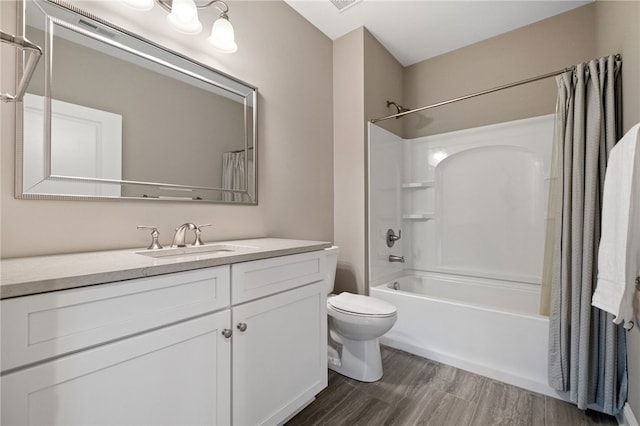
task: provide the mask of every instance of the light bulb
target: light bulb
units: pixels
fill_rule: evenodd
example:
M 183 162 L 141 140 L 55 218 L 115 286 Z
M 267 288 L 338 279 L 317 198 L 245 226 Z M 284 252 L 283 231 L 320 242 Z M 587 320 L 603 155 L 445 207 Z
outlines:
M 123 0 L 123 3 L 128 6 L 136 10 L 141 11 L 147 11 L 151 10 L 154 6 L 154 0 Z
M 196 6 L 193 0 L 173 0 L 171 12 L 167 17 L 167 21 L 178 31 L 185 34 L 196 34 L 200 33 L 202 29 L 202 25 L 198 19 L 198 15 Z
M 235 42 L 235 38 L 233 26 L 225 16 L 222 16 L 214 22 L 210 36 L 208 40 L 215 48 L 224 53 L 233 53 L 237 51 L 238 47 Z

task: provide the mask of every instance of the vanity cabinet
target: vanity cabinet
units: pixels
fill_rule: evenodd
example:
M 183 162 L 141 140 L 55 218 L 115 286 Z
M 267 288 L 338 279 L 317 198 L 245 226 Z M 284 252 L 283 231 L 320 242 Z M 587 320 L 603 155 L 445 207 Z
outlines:
M 234 323 L 232 377 L 233 423 L 237 425 L 280 424 L 313 400 L 314 396 L 327 386 L 327 346 L 326 292 L 323 281 L 325 268 L 325 257 L 323 253 L 314 252 L 234 265 L 232 269 L 232 299 L 234 303 L 232 314 Z M 260 297 L 275 291 L 279 293 L 266 297 Z
M 326 353 L 326 296 L 323 284 L 326 257 L 322 251 L 286 256 L 2 300 L 2 332 L 1 423 L 6 425 L 47 424 L 79 425 L 104 424 L 168 425 L 172 424 L 249 425 L 282 423 L 310 402 L 327 384 Z
M 230 424 L 230 385 L 231 341 L 221 334 L 231 326 L 229 267 L 223 266 L 6 300 L 2 300 L 2 364 L 1 393 L 2 425 L 32 425 L 144 424 L 153 425 L 176 424 Z

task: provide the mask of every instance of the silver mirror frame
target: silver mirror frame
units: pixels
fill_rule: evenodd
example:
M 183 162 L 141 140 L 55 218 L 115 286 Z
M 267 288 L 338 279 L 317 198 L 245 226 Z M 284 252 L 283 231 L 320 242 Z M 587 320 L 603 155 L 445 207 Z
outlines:
M 153 42 L 96 16 L 86 12 L 62 0 L 39 0 L 69 12 L 94 21 L 161 52 L 191 67 L 200 68 L 217 75 L 222 79 L 243 87 L 247 94 L 226 86 L 223 82 L 216 82 L 200 77 L 200 80 L 224 90 L 229 91 L 244 98 L 245 124 L 244 151 L 248 154 L 249 150 L 253 150 L 253 181 L 249 181 L 249 168 L 245 167 L 247 178 L 247 190 L 233 190 L 211 187 L 191 186 L 169 183 L 120 180 L 50 175 L 44 179 L 90 182 L 117 183 L 121 185 L 139 185 L 157 187 L 167 187 L 179 189 L 192 189 L 209 191 L 224 198 L 223 194 L 230 194 L 230 198 L 235 198 L 232 194 L 240 194 L 243 201 L 194 199 L 185 197 L 163 197 L 157 198 L 122 196 L 76 195 L 36 193 L 26 193 L 23 188 L 24 136 L 24 115 L 23 102 L 18 102 L 16 109 L 15 197 L 19 199 L 62 200 L 135 200 L 170 201 L 254 205 L 258 205 L 258 131 L 258 89 L 254 86 Z M 50 114 L 51 110 L 51 68 L 51 48 L 44 47 L 43 61 L 46 65 L 45 72 L 45 142 L 50 148 L 51 136 Z M 19 0 L 17 11 L 17 26 L 19 36 L 26 36 L 26 5 L 29 0 Z M 47 15 L 49 20 L 57 24 L 62 25 L 86 36 L 96 38 L 80 28 L 51 16 Z M 20 81 L 23 76 L 24 55 L 18 51 L 16 58 L 16 80 Z M 169 64 L 165 59 L 157 58 L 155 62 L 160 63 L 174 71 L 193 74 L 178 65 Z M 247 123 L 247 105 L 251 106 L 251 123 Z M 248 155 L 245 155 L 245 166 L 248 162 Z M 249 188 L 253 189 L 251 194 Z

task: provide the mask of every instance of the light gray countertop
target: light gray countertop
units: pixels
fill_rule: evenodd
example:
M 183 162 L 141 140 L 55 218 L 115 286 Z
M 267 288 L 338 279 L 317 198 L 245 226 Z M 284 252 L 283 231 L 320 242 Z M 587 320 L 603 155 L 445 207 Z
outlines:
M 118 281 L 248 261 L 320 250 L 332 246 L 329 242 L 269 238 L 252 239 L 205 243 L 209 245 L 219 244 L 237 246 L 237 250 L 229 252 L 213 252 L 154 258 L 136 252 L 146 252 L 143 248 L 31 257 L 0 260 L 0 299 L 9 298 Z

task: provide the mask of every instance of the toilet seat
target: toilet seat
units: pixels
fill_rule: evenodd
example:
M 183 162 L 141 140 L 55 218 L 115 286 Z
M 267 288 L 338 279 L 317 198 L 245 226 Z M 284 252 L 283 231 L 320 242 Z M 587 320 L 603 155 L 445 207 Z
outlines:
M 336 296 L 330 297 L 327 301 L 328 305 L 335 310 L 343 313 L 357 316 L 374 317 L 388 317 L 396 315 L 396 308 L 391 303 L 369 296 L 360 295 L 344 292 Z

